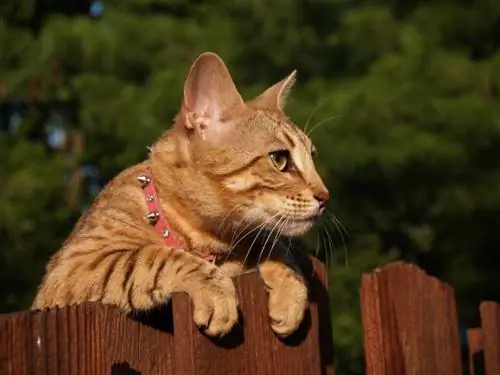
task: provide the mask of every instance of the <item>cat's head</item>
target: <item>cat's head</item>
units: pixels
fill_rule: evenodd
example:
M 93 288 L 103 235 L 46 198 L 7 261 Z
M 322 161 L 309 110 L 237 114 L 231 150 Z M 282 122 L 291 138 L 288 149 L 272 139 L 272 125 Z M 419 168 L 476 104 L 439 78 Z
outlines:
M 295 80 L 295 71 L 251 101 L 245 102 L 237 90 L 229 72 L 224 63 L 215 53 L 203 53 L 193 64 L 185 83 L 182 106 L 173 130 L 186 139 L 184 145 L 189 164 L 211 180 L 214 199 L 210 199 L 211 212 L 219 212 L 220 220 L 250 229 L 260 227 L 289 236 L 301 235 L 310 229 L 316 219 L 322 214 L 330 194 L 317 172 L 313 160 L 315 149 L 309 137 L 288 119 L 283 110 L 289 92 Z

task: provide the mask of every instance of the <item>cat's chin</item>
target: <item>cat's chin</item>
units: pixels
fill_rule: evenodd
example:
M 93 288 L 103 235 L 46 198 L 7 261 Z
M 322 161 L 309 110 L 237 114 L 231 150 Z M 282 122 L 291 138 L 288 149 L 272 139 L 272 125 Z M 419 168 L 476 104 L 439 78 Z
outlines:
M 306 220 L 295 220 L 287 222 L 286 226 L 282 229 L 281 234 L 285 236 L 289 236 L 294 237 L 301 236 L 305 234 L 313 227 L 314 223 L 314 219 L 310 219 Z

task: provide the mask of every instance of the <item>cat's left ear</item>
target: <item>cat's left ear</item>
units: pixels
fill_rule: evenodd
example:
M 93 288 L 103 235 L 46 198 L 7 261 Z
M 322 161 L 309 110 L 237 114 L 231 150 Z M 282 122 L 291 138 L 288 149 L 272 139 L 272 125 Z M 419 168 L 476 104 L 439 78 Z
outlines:
M 183 125 L 186 129 L 197 132 L 203 136 L 210 136 L 215 139 L 227 130 L 228 126 L 224 118 L 230 110 L 234 111 L 244 106 L 244 102 L 235 85 L 228 69 L 223 61 L 217 54 L 210 52 L 204 52 L 193 63 L 185 82 L 184 89 L 184 95 L 180 113 Z
M 256 98 L 252 100 L 252 103 L 256 105 L 261 107 L 272 108 L 276 108 L 282 111 L 284 108 L 291 89 L 296 81 L 297 74 L 297 70 L 295 70 L 285 78 L 270 87 L 261 94 Z

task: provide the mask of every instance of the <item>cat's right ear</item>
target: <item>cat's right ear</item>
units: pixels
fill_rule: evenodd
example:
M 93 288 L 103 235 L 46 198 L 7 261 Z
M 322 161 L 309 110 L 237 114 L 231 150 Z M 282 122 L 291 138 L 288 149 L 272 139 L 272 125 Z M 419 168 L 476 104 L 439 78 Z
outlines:
M 283 111 L 288 97 L 290 92 L 296 81 L 297 74 L 297 70 L 294 70 L 293 72 L 283 79 L 270 87 L 251 102 L 257 106 L 271 108 L 276 108 Z
M 235 85 L 229 72 L 224 62 L 217 54 L 209 52 L 205 52 L 198 57 L 192 65 L 184 86 L 184 94 L 181 112 L 182 122 L 188 131 L 193 131 L 198 132 L 204 137 L 208 134 L 215 137 L 225 130 L 222 121 L 223 114 L 226 110 L 245 104 Z

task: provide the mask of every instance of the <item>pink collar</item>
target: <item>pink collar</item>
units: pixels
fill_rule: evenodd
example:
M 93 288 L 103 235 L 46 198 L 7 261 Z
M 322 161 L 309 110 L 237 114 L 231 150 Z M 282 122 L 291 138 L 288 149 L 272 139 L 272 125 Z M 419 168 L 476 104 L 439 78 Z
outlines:
M 177 249 L 181 248 L 181 244 L 177 239 L 171 227 L 160 209 L 159 200 L 156 188 L 154 183 L 149 175 L 144 174 L 137 177 L 138 181 L 140 182 L 148 209 L 147 218 L 150 224 L 154 226 L 155 230 L 162 239 L 165 245 Z M 214 260 L 216 256 L 210 254 L 202 257 L 208 261 Z

